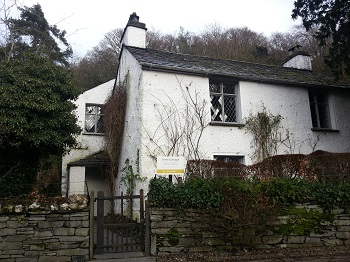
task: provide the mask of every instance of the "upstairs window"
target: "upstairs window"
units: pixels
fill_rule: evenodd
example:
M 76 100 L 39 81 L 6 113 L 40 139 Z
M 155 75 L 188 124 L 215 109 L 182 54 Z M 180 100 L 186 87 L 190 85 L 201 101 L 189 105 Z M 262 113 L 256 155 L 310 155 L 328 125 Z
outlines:
M 330 114 L 329 107 L 328 98 L 327 94 L 323 93 L 311 92 L 310 90 L 309 94 L 309 98 L 310 106 L 312 121 L 313 128 L 331 128 Z
M 228 82 L 210 81 L 209 86 L 210 91 L 211 107 L 211 119 L 213 122 L 232 123 L 237 123 L 237 83 Z
M 88 133 L 104 133 L 103 120 L 105 114 L 104 111 L 104 105 L 92 104 L 86 104 L 85 119 L 85 132 Z

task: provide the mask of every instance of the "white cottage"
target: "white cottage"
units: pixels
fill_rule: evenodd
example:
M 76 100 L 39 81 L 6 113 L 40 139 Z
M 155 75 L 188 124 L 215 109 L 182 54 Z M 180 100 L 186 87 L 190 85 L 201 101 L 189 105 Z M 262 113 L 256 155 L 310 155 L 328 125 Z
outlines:
M 77 146 L 73 148 L 69 148 L 62 159 L 62 192 L 64 195 L 68 193 L 73 194 L 82 194 L 87 193 L 87 190 L 101 191 L 107 191 L 105 169 L 107 164 L 107 157 L 104 150 L 104 132 L 102 122 L 104 114 L 104 105 L 106 100 L 114 86 L 115 80 L 110 81 L 96 87 L 85 92 L 79 96 L 75 103 L 77 107 L 75 113 L 78 119 L 78 124 L 82 130 L 81 134 L 77 138 Z
M 262 111 L 263 106 L 269 113 L 283 116 L 281 134 L 290 133 L 290 145 L 279 145 L 277 154 L 298 153 L 308 154 L 315 150 L 322 150 L 334 152 L 350 152 L 350 130 L 349 126 L 350 106 L 350 86 L 343 83 L 335 83 L 332 79 L 312 73 L 310 56 L 301 50 L 299 46 L 290 49 L 290 56 L 282 67 L 203 57 L 146 49 L 146 25 L 139 22 L 139 17 L 133 12 L 124 31 L 116 82 L 125 84 L 127 91 L 127 108 L 121 159 L 121 169 L 126 159 L 130 160 L 136 169 L 137 157 L 139 162 L 139 172 L 142 177 L 153 178 L 156 172 L 156 156 L 184 156 L 188 159 L 197 158 L 238 162 L 248 165 L 253 163 L 252 135 L 244 129 L 245 118 Z M 138 183 L 137 189 L 143 188 L 147 191 L 148 181 Z M 70 166 L 69 177 L 72 182 L 75 175 Z M 83 110 L 82 116 L 89 117 Z

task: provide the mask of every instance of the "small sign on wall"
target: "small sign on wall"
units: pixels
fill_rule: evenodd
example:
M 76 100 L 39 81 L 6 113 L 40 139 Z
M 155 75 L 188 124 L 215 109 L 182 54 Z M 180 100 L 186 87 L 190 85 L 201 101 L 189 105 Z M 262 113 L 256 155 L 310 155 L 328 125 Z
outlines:
M 157 157 L 157 174 L 160 175 L 184 175 L 185 167 L 185 158 L 180 156 L 178 157 Z

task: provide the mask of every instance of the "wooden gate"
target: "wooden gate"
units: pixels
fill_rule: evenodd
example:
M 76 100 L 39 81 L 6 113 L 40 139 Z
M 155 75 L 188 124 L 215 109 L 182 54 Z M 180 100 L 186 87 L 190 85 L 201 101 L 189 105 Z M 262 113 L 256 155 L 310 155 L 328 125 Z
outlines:
M 109 197 L 105 197 L 103 192 L 99 191 L 95 200 L 97 203 L 97 218 L 96 225 L 97 229 L 96 248 L 95 253 L 112 252 L 125 252 L 144 251 L 145 247 L 145 230 L 144 207 L 144 199 L 143 190 L 141 189 L 139 195 L 123 195 L 123 193 L 119 196 Z M 113 207 L 119 209 L 113 214 L 109 214 L 105 216 L 104 207 L 104 201 L 110 201 Z M 133 208 L 134 201 L 136 201 L 139 200 L 139 209 L 139 216 L 134 218 L 135 214 L 138 214 Z

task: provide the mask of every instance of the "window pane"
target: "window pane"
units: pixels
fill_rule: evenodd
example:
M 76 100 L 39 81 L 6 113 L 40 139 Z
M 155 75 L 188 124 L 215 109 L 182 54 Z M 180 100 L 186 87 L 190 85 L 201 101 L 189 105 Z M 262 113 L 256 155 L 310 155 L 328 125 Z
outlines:
M 224 115 L 225 122 L 236 122 L 236 103 L 235 96 L 225 96 L 224 99 L 224 109 L 225 117 Z
M 323 128 L 329 128 L 329 121 L 328 106 L 326 105 L 319 105 L 318 107 L 319 111 L 319 115 L 320 127 Z
M 86 115 L 85 122 L 85 131 L 88 132 L 95 132 L 95 115 Z
M 328 104 L 328 98 L 327 94 L 314 93 L 310 92 L 309 93 L 309 97 L 311 113 L 313 127 L 320 128 L 330 128 L 330 118 Z
M 98 116 L 97 125 L 96 132 L 99 133 L 103 133 L 104 131 L 103 120 L 103 116 Z
M 103 114 L 102 109 L 102 107 L 100 106 L 96 106 L 96 113 L 99 114 Z
M 220 83 L 214 82 L 210 82 L 209 87 L 210 92 L 219 93 L 221 93 L 220 87 Z
M 91 114 L 95 114 L 96 112 L 96 106 L 86 106 L 86 113 Z
M 322 104 L 328 103 L 327 102 L 326 98 L 324 94 L 317 94 L 315 95 L 316 99 L 316 102 L 319 104 L 323 103 Z
M 211 113 L 212 121 L 223 121 L 222 114 L 222 99 L 220 95 L 211 95 Z
M 214 158 L 217 162 L 218 161 L 229 163 L 236 163 L 240 164 L 243 163 L 243 156 L 214 156 Z
M 311 110 L 312 124 L 313 127 L 319 127 L 318 124 L 317 116 L 316 111 L 316 106 L 315 104 L 311 104 L 310 107 Z
M 226 94 L 235 94 L 235 87 L 236 85 L 232 83 L 223 83 L 223 93 Z

